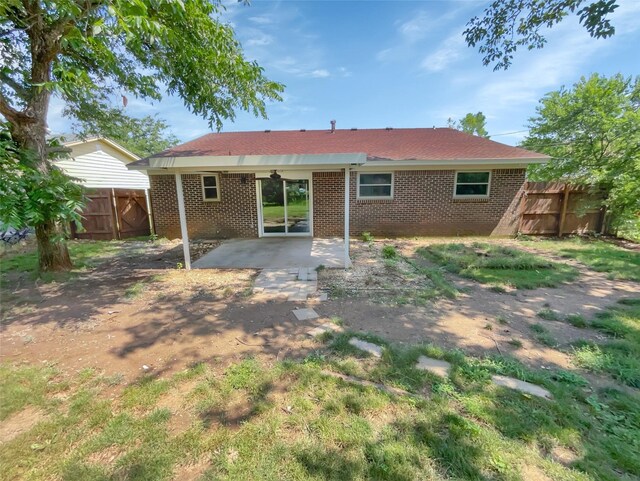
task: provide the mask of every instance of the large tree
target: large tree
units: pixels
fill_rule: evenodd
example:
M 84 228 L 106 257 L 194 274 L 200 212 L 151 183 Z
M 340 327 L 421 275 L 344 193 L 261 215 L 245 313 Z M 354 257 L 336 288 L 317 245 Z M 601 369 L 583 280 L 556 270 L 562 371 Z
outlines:
M 486 138 L 490 137 L 486 129 L 486 116 L 481 112 L 477 112 L 476 114 L 468 113 L 459 121 L 455 121 L 451 118 L 447 120 L 449 128 L 454 128 L 473 135 L 481 136 Z
M 468 45 L 472 47 L 478 46 L 479 51 L 483 54 L 483 65 L 495 63 L 494 70 L 506 69 L 511 65 L 514 54 L 520 46 L 529 50 L 542 48 L 546 43 L 546 39 L 540 30 L 544 28 L 550 28 L 559 23 L 572 14 L 577 14 L 580 23 L 593 38 L 606 38 L 615 34 L 615 28 L 607 17 L 618 8 L 618 1 L 611 0 L 495 0 L 484 11 L 483 16 L 471 18 L 463 34 Z
M 74 131 L 81 138 L 96 136 L 106 137 L 116 141 L 129 150 L 139 156 L 144 157 L 160 152 L 178 143 L 179 139 L 169 131 L 169 127 L 166 121 L 156 116 L 147 115 L 141 118 L 136 118 L 129 116 L 121 109 L 114 108 L 101 111 L 93 119 L 86 119 L 72 127 Z
M 283 86 L 265 78 L 262 69 L 254 62 L 247 61 L 230 25 L 218 21 L 219 0 L 3 0 L 0 4 L 0 112 L 8 121 L 12 140 L 19 148 L 29 152 L 37 170 L 45 177 L 56 175 L 50 159 L 53 150 L 47 143 L 47 116 L 51 95 L 57 95 L 65 102 L 68 112 L 80 120 L 85 120 L 111 105 L 114 97 L 122 94 L 158 100 L 163 91 L 179 96 L 192 112 L 209 120 L 210 126 L 220 128 L 223 120 L 234 118 L 237 108 L 265 117 L 265 101 L 278 98 Z M 42 270 L 68 269 L 68 253 L 60 231 L 63 219 L 49 219 L 35 224 Z
M 633 78 L 620 75 L 609 77 L 594 74 L 588 78 L 584 77 L 569 89 L 563 88 L 545 95 L 536 110 L 537 114 L 529 120 L 529 134 L 523 143 L 524 147 L 552 156 L 550 163 L 531 168 L 531 178 L 538 180 L 566 180 L 605 189 L 608 194 L 606 203 L 612 216 L 613 227 L 625 227 L 639 229 L 640 213 L 640 77 Z

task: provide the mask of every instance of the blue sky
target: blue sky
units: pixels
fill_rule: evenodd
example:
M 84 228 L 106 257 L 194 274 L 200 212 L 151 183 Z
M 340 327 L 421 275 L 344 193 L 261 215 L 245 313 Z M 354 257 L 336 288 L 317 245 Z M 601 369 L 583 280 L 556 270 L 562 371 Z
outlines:
M 513 66 L 507 71 L 495 71 L 482 65 L 481 55 L 463 42 L 462 33 L 468 20 L 481 13 L 489 2 L 475 1 L 278 1 L 254 0 L 250 6 L 227 0 L 222 19 L 233 25 L 248 57 L 263 66 L 268 77 L 286 84 L 283 102 L 268 105 L 268 121 L 240 112 L 234 122 L 226 122 L 222 131 L 280 129 L 329 129 L 329 120 L 336 119 L 338 128 L 424 127 L 445 126 L 448 117 L 461 118 L 468 112 L 482 111 L 487 117 L 488 131 L 498 141 L 514 145 L 523 138 L 527 118 L 534 114 L 538 101 L 545 93 L 576 82 L 582 76 L 592 73 L 640 75 L 640 0 L 620 0 L 621 6 L 612 18 L 618 32 L 612 39 L 600 40 L 591 39 L 575 18 L 569 18 L 547 33 L 548 45 L 542 50 L 517 52 Z M 178 98 L 166 97 L 160 102 L 153 103 L 130 97 L 127 112 L 133 116 L 157 114 L 168 121 L 173 132 L 184 142 L 210 131 L 206 121 L 190 113 Z M 61 117 L 62 104 L 54 100 L 49 117 L 50 128 L 57 133 L 68 131 L 70 121 Z

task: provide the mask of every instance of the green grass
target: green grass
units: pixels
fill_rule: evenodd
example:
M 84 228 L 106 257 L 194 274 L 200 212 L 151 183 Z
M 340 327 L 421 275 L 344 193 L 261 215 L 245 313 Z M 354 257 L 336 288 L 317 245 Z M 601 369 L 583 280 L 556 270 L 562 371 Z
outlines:
M 526 245 L 551 252 L 561 256 L 577 260 L 593 270 L 606 273 L 610 279 L 640 281 L 640 252 L 626 249 L 604 241 L 579 238 L 570 238 L 562 240 L 532 240 L 522 241 Z
M 73 240 L 68 242 L 69 251 L 75 270 L 90 268 L 117 254 L 118 251 L 126 241 L 79 241 Z M 0 260 L 0 269 L 1 273 L 30 273 L 35 277 L 38 273 L 38 257 L 35 248 L 31 251 L 23 253 L 6 253 Z M 47 273 L 43 275 L 44 281 L 57 280 L 60 275 Z M 3 284 L 5 280 L 3 276 L 2 280 Z
M 587 327 L 587 322 L 584 317 L 580 314 L 570 314 L 565 317 L 566 321 L 575 327 L 582 328 Z
M 560 318 L 559 314 L 555 311 L 547 307 L 544 308 L 537 312 L 537 316 L 543 319 L 547 320 L 556 321 L 560 320 Z
M 577 270 L 569 266 L 548 260 L 536 255 L 524 252 L 518 249 L 491 244 L 475 242 L 469 245 L 460 243 L 436 244 L 419 248 L 416 252 L 424 258 L 442 266 L 448 271 L 474 280 L 481 283 L 491 285 L 493 290 L 498 286 L 506 286 L 518 289 L 534 289 L 540 287 L 554 287 L 564 282 L 571 281 L 577 277 Z
M 578 366 L 593 372 L 608 374 L 618 381 L 632 387 L 640 388 L 640 298 L 635 299 L 624 299 L 614 306 L 598 315 L 589 325 L 611 337 L 608 341 L 598 344 L 587 342 L 578 343 L 574 346 L 573 355 L 574 363 Z
M 184 467 L 202 463 L 202 479 L 231 480 L 385 480 L 404 481 L 422 479 L 441 481 L 450 479 L 520 481 L 527 478 L 521 469 L 524 464 L 550 478 L 567 481 L 630 480 L 640 476 L 640 461 L 636 455 L 640 433 L 640 406 L 632 396 L 612 390 L 585 391 L 586 380 L 569 371 L 555 370 L 534 371 L 507 357 L 472 358 L 458 351 L 447 351 L 431 345 L 396 346 L 374 336 L 362 335 L 364 339 L 384 344 L 387 348 L 381 360 L 364 359 L 347 343 L 350 334 L 337 334 L 324 352 L 317 351 L 301 362 L 289 361 L 266 365 L 253 358 L 234 363 L 221 372 L 203 363 L 164 379 L 145 376 L 115 396 L 102 377 L 90 369 L 71 376 L 64 388 L 54 382 L 63 375 L 46 367 L 0 365 L 4 400 L 14 413 L 30 404 L 50 404 L 47 417 L 13 440 L 0 445 L 0 469 L 4 479 L 126 480 L 165 480 L 186 478 Z M 542 385 L 553 392 L 554 401 L 538 399 L 491 385 L 490 374 L 505 374 Z M 336 370 L 412 391 L 416 396 L 394 396 L 324 375 L 323 370 Z M 420 354 L 447 360 L 454 365 L 448 380 L 413 368 Z M 556 462 L 549 454 L 556 445 L 576 453 L 576 459 L 569 467 Z M 63 406 L 49 400 L 62 388 L 69 398 Z M 180 429 L 175 428 L 176 412 L 190 420 Z M 177 411 L 162 405 L 172 397 Z M 5 387 L 21 386 L 22 392 Z
M 557 345 L 557 343 L 547 328 L 539 324 L 534 324 L 530 326 L 531 330 L 535 333 L 535 339 L 542 344 L 548 346 L 553 347 Z
M 288 218 L 299 218 L 307 216 L 309 213 L 309 208 L 306 202 L 298 203 L 293 203 L 289 202 L 287 205 Z M 262 210 L 265 218 L 277 218 L 279 217 L 284 219 L 284 205 L 264 205 Z

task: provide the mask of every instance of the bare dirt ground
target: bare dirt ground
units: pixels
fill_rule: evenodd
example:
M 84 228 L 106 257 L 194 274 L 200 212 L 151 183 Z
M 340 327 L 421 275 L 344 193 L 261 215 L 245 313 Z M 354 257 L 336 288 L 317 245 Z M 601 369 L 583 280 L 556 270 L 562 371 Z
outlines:
M 3 301 L 2 330 L 0 334 L 0 362 L 52 363 L 66 370 L 76 371 L 90 367 L 121 378 L 125 384 L 139 377 L 148 365 L 149 371 L 159 375 L 174 372 L 196 361 L 209 361 L 225 365 L 251 354 L 269 361 L 303 357 L 320 345 L 305 335 L 309 328 L 327 321 L 322 318 L 340 317 L 347 328 L 375 333 L 396 342 L 429 342 L 449 348 L 459 348 L 473 354 L 499 353 L 512 355 L 529 365 L 570 368 L 569 356 L 560 348 L 578 339 L 596 339 L 600 335 L 593 330 L 576 328 L 562 321 L 545 321 L 535 315 L 541 308 L 548 307 L 562 314 L 579 313 L 588 318 L 620 298 L 640 295 L 640 283 L 611 281 L 575 262 L 581 274 L 575 282 L 555 288 L 498 293 L 474 282 L 451 276 L 451 281 L 464 291 L 457 299 L 435 299 L 421 306 L 388 302 L 383 293 L 384 286 L 415 288 L 419 281 L 407 271 L 386 270 L 379 251 L 385 241 L 378 241 L 371 246 L 355 240 L 352 244 L 354 267 L 351 271 L 322 272 L 319 285 L 326 288 L 340 280 L 344 286 L 362 288 L 358 296 L 335 296 L 322 303 L 309 303 L 321 316 L 320 321 L 298 322 L 290 311 L 306 303 L 267 301 L 251 295 L 252 280 L 258 273 L 254 270 L 194 270 L 189 272 L 175 268 L 181 260 L 182 248 L 177 243 L 162 244 L 140 243 L 124 247 L 114 258 L 68 282 L 44 284 L 23 279 L 12 284 L 9 297 Z M 560 350 L 539 344 L 530 327 L 533 323 L 544 325 L 559 345 Z M 439 240 L 408 240 L 387 240 L 406 256 L 412 256 L 419 245 Z
M 158 375 L 182 369 L 191 363 L 203 360 L 215 361 L 226 364 L 250 354 L 263 356 L 269 359 L 304 356 L 315 344 L 304 335 L 311 324 L 299 323 L 291 313 L 296 303 L 256 302 L 249 296 L 252 282 L 257 270 L 194 270 L 189 272 L 175 268 L 182 255 L 182 245 L 138 243 L 124 246 L 116 257 L 68 282 L 43 284 L 23 279 L 15 282 L 3 301 L 2 331 L 0 335 L 0 362 L 52 363 L 66 370 L 77 371 L 91 366 L 109 375 L 120 375 L 125 384 L 143 374 L 145 365 Z
M 372 243 L 352 242 L 353 271 L 347 272 L 323 272 L 319 277 L 321 286 L 329 291 L 344 290 L 342 298 L 333 300 L 321 306 L 333 315 L 341 317 L 348 328 L 374 333 L 395 341 L 408 343 L 427 342 L 450 348 L 459 348 L 473 354 L 499 353 L 512 355 L 530 366 L 571 368 L 569 357 L 561 348 L 578 339 L 603 339 L 602 334 L 590 329 L 572 327 L 568 322 L 543 320 L 536 314 L 544 308 L 552 309 L 562 317 L 568 314 L 580 314 L 588 319 L 620 299 L 640 295 L 640 284 L 630 281 L 616 281 L 607 279 L 606 274 L 591 271 L 578 262 L 550 255 L 541 250 L 536 253 L 576 267 L 580 274 L 576 281 L 553 288 L 542 288 L 531 290 L 514 290 L 503 293 L 495 292 L 487 286 L 449 274 L 444 274 L 462 293 L 455 299 L 438 298 L 422 306 L 393 304 L 393 293 L 406 286 L 414 288 L 417 282 L 414 278 L 404 282 L 406 266 L 396 270 L 387 269 L 379 250 L 386 244 L 392 245 L 402 254 L 411 258 L 418 247 L 439 242 L 452 242 L 452 239 L 394 239 Z M 534 323 L 544 326 L 557 343 L 555 347 L 549 347 L 537 342 L 531 327 Z M 494 240 L 482 239 L 483 242 L 499 242 L 523 249 L 522 243 L 507 239 Z M 478 239 L 456 239 L 455 242 L 474 242 Z

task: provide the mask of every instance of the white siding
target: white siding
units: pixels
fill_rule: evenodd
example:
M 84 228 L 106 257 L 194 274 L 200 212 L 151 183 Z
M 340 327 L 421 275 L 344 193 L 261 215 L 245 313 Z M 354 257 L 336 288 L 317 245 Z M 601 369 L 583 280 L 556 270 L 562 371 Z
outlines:
M 115 188 L 138 189 L 149 189 L 149 181 L 147 175 L 141 172 L 137 171 L 128 170 L 125 163 L 132 160 L 123 156 L 122 161 L 102 150 L 88 153 L 58 161 L 54 164 L 61 168 L 69 175 L 81 180 L 82 185 L 89 188 Z

